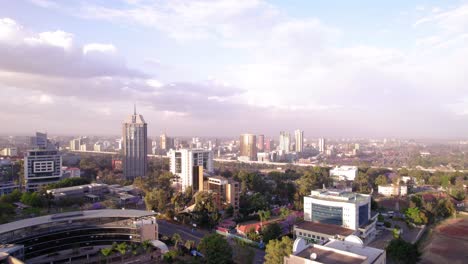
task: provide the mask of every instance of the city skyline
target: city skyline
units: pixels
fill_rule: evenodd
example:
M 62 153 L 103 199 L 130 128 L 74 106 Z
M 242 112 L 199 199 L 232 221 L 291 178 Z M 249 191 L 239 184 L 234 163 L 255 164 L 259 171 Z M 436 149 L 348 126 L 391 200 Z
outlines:
M 148 123 L 151 137 L 163 132 L 176 136 L 184 135 L 189 127 L 192 135 L 234 137 L 247 130 L 255 134 L 276 135 L 280 131 L 299 127 L 311 137 L 465 138 L 468 133 L 468 93 L 465 75 L 468 65 L 464 59 L 468 53 L 465 43 L 468 30 L 468 1 L 426 1 L 379 3 L 368 1 L 359 4 L 334 1 L 323 3 L 296 0 L 286 5 L 278 1 L 164 1 L 151 3 L 144 1 L 113 1 L 90 4 L 84 1 L 67 3 L 45 0 L 5 2 L 0 11 L 0 87 L 0 123 L 11 124 L 2 130 L 2 134 L 28 134 L 37 130 L 57 134 L 119 134 L 119 123 L 133 102 L 137 102 Z

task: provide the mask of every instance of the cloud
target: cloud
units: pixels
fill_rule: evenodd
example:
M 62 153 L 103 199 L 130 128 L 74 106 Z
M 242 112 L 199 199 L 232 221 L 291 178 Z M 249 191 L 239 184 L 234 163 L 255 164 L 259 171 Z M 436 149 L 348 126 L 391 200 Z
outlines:
M 91 43 L 83 46 L 83 53 L 86 54 L 90 52 L 95 52 L 110 53 L 114 53 L 117 51 L 114 45 L 110 44 Z

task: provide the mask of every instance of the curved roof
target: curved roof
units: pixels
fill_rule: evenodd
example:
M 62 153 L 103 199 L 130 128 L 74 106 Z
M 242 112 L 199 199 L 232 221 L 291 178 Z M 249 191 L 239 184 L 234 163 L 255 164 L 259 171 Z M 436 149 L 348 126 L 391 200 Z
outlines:
M 80 220 L 96 218 L 103 218 L 108 217 L 113 218 L 138 218 L 148 216 L 152 216 L 155 214 L 149 211 L 139 210 L 132 210 L 124 209 L 126 210 L 116 209 L 104 209 L 100 210 L 77 211 L 73 212 L 49 215 L 32 218 L 25 219 L 1 225 L 0 226 L 0 234 L 32 226 L 50 223 L 54 222 L 58 222 L 72 220 Z

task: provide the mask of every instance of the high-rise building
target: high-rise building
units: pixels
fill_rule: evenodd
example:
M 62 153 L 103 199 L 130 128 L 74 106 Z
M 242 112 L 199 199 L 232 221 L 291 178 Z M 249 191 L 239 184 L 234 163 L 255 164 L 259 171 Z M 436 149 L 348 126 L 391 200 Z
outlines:
M 174 138 L 169 137 L 164 133 L 165 134 L 161 134 L 160 139 L 160 148 L 163 150 L 167 151 L 174 148 Z
M 182 192 L 183 190 L 184 192 L 187 187 L 192 186 L 195 192 L 199 190 L 199 175 L 204 173 L 204 171 L 209 172 L 213 172 L 213 155 L 212 151 L 201 149 L 181 149 L 177 150 L 170 150 L 170 168 L 171 172 L 177 176 L 176 183 L 181 185 Z
M 47 138 L 47 134 L 45 133 L 36 132 L 36 136 L 30 138 L 31 149 L 32 148 L 46 149 L 50 143 Z
M 258 152 L 263 152 L 264 150 L 264 146 L 265 142 L 264 139 L 265 139 L 264 135 L 258 135 L 257 140 L 257 148 Z
M 299 153 L 303 152 L 303 147 L 304 143 L 303 136 L 304 132 L 301 130 L 297 129 L 296 131 L 295 129 L 295 150 L 298 154 Z
M 318 144 L 319 150 L 322 153 L 326 151 L 326 142 L 325 138 L 319 138 Z
M 124 171 L 123 169 L 124 176 L 128 179 L 133 179 L 137 177 L 143 177 L 146 175 L 147 167 L 148 144 L 147 131 L 147 124 L 141 115 L 136 113 L 136 106 L 134 112 L 124 124 L 123 122 L 123 163 Z
M 241 134 L 240 139 L 240 159 L 243 160 L 253 161 L 257 160 L 257 151 L 256 136 L 253 134 Z
M 38 149 L 28 150 L 26 155 L 24 159 L 24 176 L 26 191 L 38 191 L 41 186 L 59 181 L 61 179 L 62 173 L 61 166 L 62 168 L 62 157 L 57 150 L 49 149 Z
M 280 132 L 279 145 L 279 150 L 284 152 L 285 153 L 289 153 L 290 151 L 290 146 L 291 142 L 290 137 L 290 133 L 282 131 Z
M 274 143 L 272 139 L 269 138 L 265 140 L 265 143 L 264 152 L 268 152 L 272 151 L 272 150 L 274 147 Z
M 227 205 L 232 205 L 234 212 L 236 216 L 239 210 L 240 196 L 240 184 L 232 179 L 228 179 L 221 176 L 214 176 L 204 177 L 203 175 L 199 176 L 199 191 L 209 191 L 216 194 L 215 203 L 218 209 L 225 209 Z

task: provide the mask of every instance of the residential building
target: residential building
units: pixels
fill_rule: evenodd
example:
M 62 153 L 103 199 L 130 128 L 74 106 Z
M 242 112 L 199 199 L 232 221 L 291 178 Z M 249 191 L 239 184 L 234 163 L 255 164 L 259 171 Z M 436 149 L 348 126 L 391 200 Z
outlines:
M 271 139 L 266 139 L 265 144 L 264 150 L 265 152 L 269 152 L 273 150 L 274 146 L 274 141 Z
M 354 180 L 357 176 L 358 172 L 358 168 L 355 166 L 338 166 L 330 170 L 330 177 L 340 181 L 354 181 Z
M 99 152 L 103 151 L 104 149 L 104 147 L 102 143 L 100 142 L 96 142 L 93 147 L 93 150 Z
M 308 244 L 304 239 L 296 239 L 293 245 L 293 253 L 284 258 L 284 264 L 386 264 L 386 254 L 385 250 L 364 246 L 362 242 L 356 237 L 351 235 L 344 240 L 332 240 L 324 245 L 314 244 Z
M 73 178 L 80 177 L 81 175 L 81 170 L 79 168 L 75 167 L 65 167 L 63 168 L 62 169 L 62 178 Z
M 80 144 L 80 140 L 79 138 L 77 139 L 72 139 L 70 142 L 70 151 L 76 151 L 80 150 L 81 142 Z
M 21 186 L 13 181 L 0 181 L 0 197 L 4 195 L 10 194 L 11 193 L 15 190 L 19 190 Z
M 298 154 L 299 153 L 303 152 L 304 141 L 303 136 L 304 132 L 301 130 L 298 129 L 294 131 L 295 137 L 295 150 Z
M 239 160 L 250 161 L 256 161 L 257 159 L 257 149 L 256 136 L 253 134 L 242 134 L 240 137 L 240 155 Z
M 312 190 L 310 195 L 304 197 L 304 220 L 313 222 L 342 227 L 347 229 L 354 230 L 354 234 L 358 235 L 362 240 L 367 242 L 373 239 L 375 231 L 375 221 L 377 215 L 371 216 L 371 199 L 370 195 L 355 193 L 344 190 L 329 189 Z M 298 230 L 296 230 L 296 235 L 298 234 Z
M 265 147 L 265 136 L 261 134 L 257 136 L 257 151 L 259 152 L 263 152 Z
M 148 141 L 147 134 L 147 124 L 141 114 L 137 114 L 135 106 L 134 112 L 124 124 L 123 122 L 123 173 L 125 178 L 130 180 L 139 177 L 145 177 L 147 170 Z
M 31 150 L 28 150 L 26 155 L 24 159 L 24 175 L 25 185 L 26 191 L 38 191 L 41 186 L 56 182 L 60 180 L 62 176 L 62 157 L 60 153 L 56 150 L 48 149 L 35 149 Z
M 285 153 L 289 153 L 290 151 L 291 140 L 290 139 L 290 133 L 282 131 L 280 132 L 279 145 L 279 150 Z
M 269 162 L 270 160 L 270 153 L 263 152 L 259 152 L 258 154 L 257 152 L 257 161 L 264 162 Z
M 205 172 L 213 172 L 213 155 L 212 151 L 208 150 L 200 149 L 181 149 L 177 150 L 172 150 L 169 152 L 170 160 L 170 171 L 178 177 L 175 182 L 180 185 L 180 186 L 183 191 L 189 186 L 198 185 L 200 170 L 202 175 Z M 195 192 L 200 187 L 195 186 L 194 188 Z
M 318 143 L 318 148 L 320 153 L 324 153 L 326 150 L 326 139 L 324 138 L 319 138 Z
M 13 155 L 13 157 L 18 155 L 18 151 L 16 147 L 7 147 L 9 148 L 5 148 L 1 151 L 0 152 L 0 156 L 7 156 L 12 157 Z
M 378 188 L 378 193 L 384 196 L 406 196 L 408 193 L 408 186 L 406 185 L 400 185 L 391 184 L 387 185 L 379 185 Z

